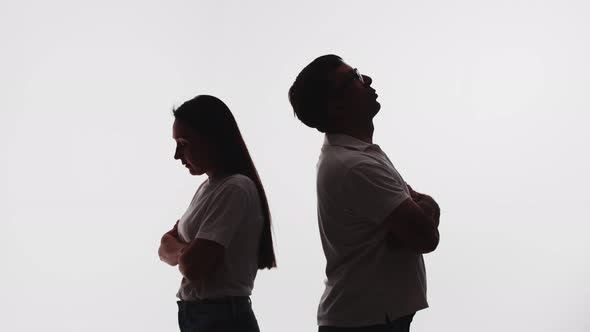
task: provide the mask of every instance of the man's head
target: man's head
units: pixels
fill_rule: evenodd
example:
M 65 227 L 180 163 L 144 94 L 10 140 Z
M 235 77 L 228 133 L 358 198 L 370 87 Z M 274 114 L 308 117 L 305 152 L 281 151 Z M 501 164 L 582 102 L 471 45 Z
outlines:
M 352 126 L 364 125 L 370 122 L 380 109 L 380 104 L 376 101 L 377 95 L 374 89 L 370 87 L 372 81 L 370 77 L 362 75 L 355 69 L 346 64 L 338 55 L 325 55 L 315 59 L 300 72 L 289 91 L 289 99 L 296 115 L 303 123 L 322 132 L 337 132 L 342 129 Z

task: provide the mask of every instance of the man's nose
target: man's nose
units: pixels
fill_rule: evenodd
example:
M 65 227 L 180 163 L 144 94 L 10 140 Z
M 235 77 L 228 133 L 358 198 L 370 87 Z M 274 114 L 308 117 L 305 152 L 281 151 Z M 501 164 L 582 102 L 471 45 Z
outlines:
M 366 86 L 370 86 L 372 82 L 372 78 L 370 76 L 364 75 L 363 74 L 363 79 Z

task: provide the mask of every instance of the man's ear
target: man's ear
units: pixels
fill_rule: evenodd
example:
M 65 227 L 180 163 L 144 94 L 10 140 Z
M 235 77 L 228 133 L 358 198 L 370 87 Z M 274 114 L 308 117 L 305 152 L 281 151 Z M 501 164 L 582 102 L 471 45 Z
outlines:
M 341 100 L 335 99 L 331 99 L 333 100 L 328 101 L 327 106 L 326 113 L 330 121 L 337 121 L 339 120 L 342 113 L 343 112 L 344 104 Z

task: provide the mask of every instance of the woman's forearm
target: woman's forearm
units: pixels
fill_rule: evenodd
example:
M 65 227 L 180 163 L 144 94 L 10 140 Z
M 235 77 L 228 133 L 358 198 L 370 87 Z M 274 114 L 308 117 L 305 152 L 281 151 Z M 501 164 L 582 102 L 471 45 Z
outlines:
M 180 256 L 181 250 L 187 245 L 180 241 L 170 233 L 167 233 L 162 237 L 160 246 L 158 252 L 160 259 L 166 263 L 172 266 L 178 265 L 178 260 Z

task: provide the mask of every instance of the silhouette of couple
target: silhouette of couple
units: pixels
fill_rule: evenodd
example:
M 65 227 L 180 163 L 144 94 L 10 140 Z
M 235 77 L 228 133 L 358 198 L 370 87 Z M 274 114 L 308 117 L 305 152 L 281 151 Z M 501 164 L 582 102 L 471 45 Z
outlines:
M 372 79 L 345 63 L 338 55 L 324 55 L 314 60 L 301 71 L 289 90 L 289 100 L 298 119 L 306 125 L 326 134 L 317 166 L 317 208 L 320 236 L 327 263 L 325 289 L 318 308 L 317 317 L 320 332 L 353 331 L 408 331 L 415 312 L 427 307 L 425 269 L 422 254 L 435 250 L 439 241 L 438 227 L 440 212 L 438 205 L 429 195 L 417 192 L 405 182 L 388 157 L 373 141 L 373 119 L 380 109 L 375 90 L 371 87 Z M 262 183 L 232 114 L 222 101 L 212 96 L 200 95 L 186 102 L 174 110 L 173 138 L 176 142 L 175 159 L 180 160 L 192 175 L 207 174 L 207 179 L 200 185 L 187 209 L 171 230 L 163 235 L 159 250 L 160 259 L 172 266 L 177 266 L 183 278 L 178 292 L 178 320 L 181 331 L 259 331 L 250 298 L 257 270 L 276 267 L 273 245 L 269 207 Z

